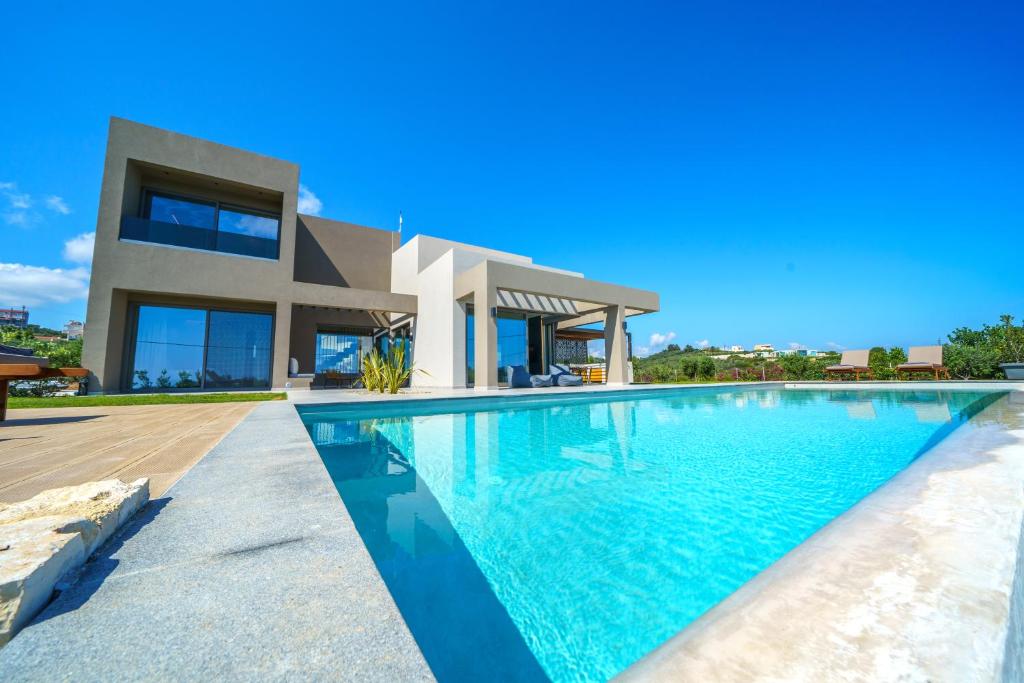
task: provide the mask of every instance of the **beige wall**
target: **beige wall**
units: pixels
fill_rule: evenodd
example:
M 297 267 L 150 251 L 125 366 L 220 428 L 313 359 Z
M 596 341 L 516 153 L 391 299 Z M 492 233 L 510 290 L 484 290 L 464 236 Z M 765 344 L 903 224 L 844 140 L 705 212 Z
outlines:
M 344 287 L 390 291 L 392 254 L 398 245 L 399 233 L 311 216 L 299 215 L 297 221 L 294 279 L 297 281 Z
M 325 241 L 321 246 L 349 286 L 329 286 L 312 282 L 294 282 L 293 275 L 297 263 L 305 263 L 313 246 L 306 242 L 302 256 L 296 257 L 297 202 L 299 167 L 292 163 L 112 117 L 110 127 L 97 225 L 82 364 L 91 371 L 89 391 L 116 392 L 126 389 L 122 383 L 128 308 L 132 298 L 168 296 L 174 299 L 234 302 L 239 308 L 256 304 L 276 313 L 272 375 L 275 388 L 285 385 L 291 338 L 293 304 L 416 313 L 416 297 L 389 294 L 388 287 L 392 233 L 303 217 L 311 235 L 320 235 Z M 122 215 L 138 216 L 140 188 L 154 186 L 258 208 L 278 207 L 281 214 L 280 259 L 270 260 L 150 244 L 123 242 L 118 239 Z M 374 258 L 357 265 L 355 255 L 345 251 L 344 240 L 337 235 L 348 233 L 373 249 Z

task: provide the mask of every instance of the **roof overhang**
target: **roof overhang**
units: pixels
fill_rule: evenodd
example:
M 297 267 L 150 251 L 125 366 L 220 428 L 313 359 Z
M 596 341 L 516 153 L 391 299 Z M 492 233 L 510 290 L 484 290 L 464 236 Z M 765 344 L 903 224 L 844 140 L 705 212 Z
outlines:
M 468 298 L 478 291 L 495 290 L 495 305 L 517 308 L 529 306 L 526 310 L 572 315 L 577 319 L 587 315 L 600 315 L 603 322 L 603 309 L 609 306 L 623 306 L 627 315 L 658 311 L 660 307 L 659 295 L 653 292 L 540 269 L 487 260 L 458 275 L 454 284 L 455 298 L 460 300 Z M 520 304 L 519 306 L 507 306 L 508 302 Z M 572 326 L 586 323 L 578 322 Z

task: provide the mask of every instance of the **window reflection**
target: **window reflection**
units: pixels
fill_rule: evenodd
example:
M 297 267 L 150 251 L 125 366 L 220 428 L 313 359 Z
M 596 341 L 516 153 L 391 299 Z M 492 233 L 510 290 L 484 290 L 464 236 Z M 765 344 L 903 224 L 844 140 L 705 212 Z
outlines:
M 177 225 L 210 229 L 216 229 L 216 206 L 211 203 L 205 203 L 154 194 L 150 194 L 149 199 L 148 216 L 150 220 L 165 222 Z
M 279 222 L 277 218 L 234 210 L 222 208 L 219 215 L 218 231 L 276 240 L 278 236 Z
M 328 371 L 354 375 L 361 373 L 361 362 L 363 357 L 371 352 L 374 343 L 371 336 L 348 333 L 317 332 L 316 343 L 315 372 L 319 374 Z
M 138 309 L 130 388 L 137 392 L 178 390 L 267 388 L 271 383 L 272 316 L 268 314 L 160 306 L 140 305 Z
M 272 333 L 270 315 L 219 311 L 210 311 L 206 374 L 206 388 L 264 388 L 270 386 L 270 357 Z
M 528 343 L 527 321 L 523 314 L 499 311 L 497 321 L 497 357 L 498 383 L 507 383 L 507 367 L 519 365 L 527 366 Z M 467 384 L 475 384 L 475 315 L 471 308 L 466 315 L 466 358 Z
M 161 390 L 176 388 L 196 388 L 200 386 L 203 366 L 206 312 L 202 310 L 151 306 L 140 306 L 139 310 L 131 388 L 136 391 Z

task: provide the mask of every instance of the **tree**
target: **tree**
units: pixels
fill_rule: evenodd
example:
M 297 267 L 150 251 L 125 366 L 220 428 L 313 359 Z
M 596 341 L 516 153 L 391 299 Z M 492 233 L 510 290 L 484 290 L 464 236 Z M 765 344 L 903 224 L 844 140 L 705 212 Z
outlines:
M 697 349 L 690 344 L 687 344 L 683 349 L 684 354 L 685 353 L 694 353 L 698 352 L 698 349 Z
M 1013 323 L 1014 319 L 1012 315 L 1006 314 L 1000 316 L 1001 325 L 997 327 L 988 329 L 989 335 L 1000 362 L 1010 362 L 1015 363 L 1024 362 L 1024 325 L 1016 327 Z
M 996 351 L 989 344 L 974 346 L 963 344 L 949 344 L 944 346 L 943 355 L 944 363 L 952 375 L 960 379 L 971 379 L 990 378 L 994 376 L 998 370 L 998 357 Z
M 677 352 L 681 351 L 680 346 L 677 344 L 672 343 L 668 344 L 665 350 L 671 352 Z

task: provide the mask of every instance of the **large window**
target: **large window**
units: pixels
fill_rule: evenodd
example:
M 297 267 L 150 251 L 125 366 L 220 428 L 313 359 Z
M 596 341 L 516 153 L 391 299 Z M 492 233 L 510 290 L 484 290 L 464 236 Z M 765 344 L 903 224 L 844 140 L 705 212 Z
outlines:
M 315 373 L 320 373 L 332 371 L 348 375 L 358 375 L 361 371 L 362 358 L 373 350 L 373 336 L 351 332 L 318 332 L 316 339 Z
M 497 321 L 497 350 L 498 382 L 502 384 L 507 383 L 507 367 L 520 365 L 528 366 L 527 322 L 523 314 L 499 311 Z M 466 350 L 467 384 L 475 384 L 475 318 L 473 310 L 469 308 L 466 319 Z
M 207 388 L 245 388 L 270 386 L 271 342 L 272 340 L 271 315 L 221 311 L 210 311 L 205 375 Z
M 122 222 L 120 238 L 272 259 L 278 258 L 279 248 L 280 219 L 277 215 L 211 201 L 179 196 L 153 191 L 145 191 L 141 217 L 125 216 Z
M 138 392 L 178 390 L 268 388 L 271 383 L 270 367 L 271 363 L 272 318 L 269 314 L 144 305 L 137 308 L 134 349 L 130 382 L 131 389 Z

